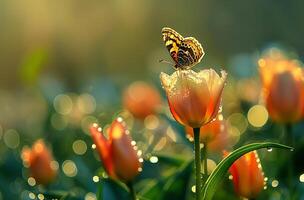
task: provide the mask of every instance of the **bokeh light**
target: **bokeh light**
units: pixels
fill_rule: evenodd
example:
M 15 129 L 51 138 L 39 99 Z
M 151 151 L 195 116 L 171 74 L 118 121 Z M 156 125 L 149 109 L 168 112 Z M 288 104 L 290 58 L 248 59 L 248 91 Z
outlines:
M 62 169 L 65 175 L 69 177 L 72 177 L 76 176 L 78 171 L 76 166 L 74 162 L 71 160 L 65 160 L 62 165 Z
M 250 108 L 247 115 L 248 121 L 252 126 L 259 128 L 265 125 L 268 119 L 268 113 L 266 109 L 263 105 L 254 105 L 254 106 Z
M 73 150 L 76 154 L 81 155 L 85 154 L 87 150 L 87 146 L 85 142 L 86 141 L 81 140 L 78 140 L 74 141 L 72 146 Z
M 18 147 L 20 142 L 20 137 L 18 132 L 17 131 L 13 129 L 8 129 L 10 130 L 5 131 L 3 139 L 4 139 L 4 143 L 10 148 L 14 149 Z
M 73 105 L 72 99 L 68 95 L 64 94 L 59 94 L 61 95 L 56 96 L 54 100 L 54 107 L 55 109 L 59 114 L 66 115 L 70 113 L 72 111 Z

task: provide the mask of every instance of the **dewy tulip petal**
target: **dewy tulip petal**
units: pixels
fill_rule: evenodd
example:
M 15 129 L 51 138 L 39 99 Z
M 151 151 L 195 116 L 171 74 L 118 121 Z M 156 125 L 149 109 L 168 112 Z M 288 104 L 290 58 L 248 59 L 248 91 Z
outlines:
M 114 173 L 112 157 L 112 151 L 110 141 L 107 140 L 104 136 L 102 132 L 100 126 L 99 128 L 97 124 L 93 124 L 93 125 L 90 129 L 91 135 L 96 146 L 98 153 L 109 176 L 113 177 L 111 178 L 116 178 L 116 174 Z
M 137 151 L 131 143 L 132 142 L 125 125 L 124 121 L 119 117 L 112 123 L 108 130 L 109 135 L 109 139 L 105 138 L 102 133 L 100 127 L 96 124 L 93 125 L 90 130 L 93 139 L 96 146 L 101 159 L 106 170 L 110 177 L 115 179 L 117 178 L 126 182 L 131 181 L 139 172 L 140 167 L 141 169 L 141 164 L 137 155 Z
M 191 70 L 179 70 L 175 72 L 170 76 L 162 72 L 160 76 L 163 87 L 166 91 L 168 101 L 171 113 L 176 120 L 183 125 L 188 126 L 195 128 L 201 127 L 203 125 L 208 123 L 214 119 L 218 113 L 220 104 L 222 91 L 226 80 L 227 73 L 222 70 L 222 78 L 212 69 L 206 69 L 208 70 L 203 70 L 198 73 Z
M 234 163 L 230 168 L 229 171 L 231 173 L 234 186 L 236 193 L 241 196 L 244 197 L 251 199 L 252 198 L 256 198 L 258 195 L 263 189 L 265 184 L 264 179 L 264 173 L 263 173 L 261 165 L 259 161 L 258 155 L 256 151 L 254 151 L 244 155 L 236 161 Z M 223 154 L 228 155 L 227 151 Z
M 137 151 L 135 151 L 133 146 L 131 144 L 132 141 L 127 133 L 128 131 L 123 123 L 124 122 L 120 122 L 119 118 L 113 122 L 110 131 L 110 140 L 112 140 L 113 160 L 113 162 L 117 176 L 126 181 L 130 181 L 131 180 L 139 173 L 139 169 L 141 166 L 141 164 L 137 155 Z

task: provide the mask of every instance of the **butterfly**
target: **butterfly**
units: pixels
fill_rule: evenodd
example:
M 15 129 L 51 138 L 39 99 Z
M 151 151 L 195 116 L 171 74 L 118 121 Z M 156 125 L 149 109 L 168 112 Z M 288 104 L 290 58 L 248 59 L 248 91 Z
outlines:
M 188 69 L 200 62 L 205 53 L 204 52 L 202 46 L 195 38 L 191 37 L 187 37 L 185 38 L 177 32 L 171 28 L 165 27 L 162 30 L 163 41 L 165 42 L 165 46 L 166 46 L 171 56 L 175 63 L 174 66 L 175 69 Z

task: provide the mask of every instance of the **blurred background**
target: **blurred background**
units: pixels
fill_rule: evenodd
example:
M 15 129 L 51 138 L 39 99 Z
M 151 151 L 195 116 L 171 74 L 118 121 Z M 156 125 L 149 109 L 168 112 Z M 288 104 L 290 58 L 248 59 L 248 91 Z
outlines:
M 92 142 L 87 129 L 90 123 L 98 121 L 103 125 L 110 123 L 116 113 L 120 113 L 127 118 L 130 129 L 134 129 L 134 138 L 142 142 L 142 148 L 154 153 L 146 145 L 156 145 L 156 152 L 162 152 L 168 147 L 174 156 L 179 151 L 191 156 L 191 145 L 182 143 L 175 147 L 171 147 L 177 140 L 172 132 L 176 122 L 171 122 L 166 101 L 159 79 L 159 74 L 163 71 L 169 73 L 173 71 L 171 66 L 158 62 L 159 59 L 171 60 L 162 40 L 161 29 L 166 26 L 173 28 L 184 36 L 192 36 L 201 42 L 206 54 L 195 70 L 212 67 L 226 70 L 229 75 L 223 98 L 223 114 L 233 128 L 230 148 L 252 141 L 268 140 L 281 141 L 283 126 L 273 124 L 263 106 L 257 107 L 260 97 L 260 82 L 256 63 L 264 50 L 276 51 L 280 49 L 293 59 L 304 59 L 304 39 L 303 12 L 304 2 L 300 0 L 288 1 L 281 0 L 273 1 L 242 1 L 238 0 L 222 1 L 197 1 L 193 2 L 177 1 L 106 0 L 74 1 L 29 0 L 25 1 L 9 0 L 1 0 L 0 5 L 0 169 L 0 199 L 34 199 L 39 197 L 31 195 L 38 191 L 67 190 L 74 191 L 80 199 L 95 199 L 96 185 L 92 179 L 101 166 L 98 158 L 91 149 Z M 23 165 L 20 156 L 23 147 L 32 145 L 38 138 L 44 138 L 52 150 L 60 172 L 58 180 L 48 189 L 38 187 L 28 180 L 27 170 Z M 156 88 L 162 98 L 162 105 L 168 119 L 160 117 L 149 119 L 141 124 L 124 109 L 123 95 L 126 88 L 135 81 L 144 81 Z M 280 184 L 271 187 L 274 180 L 280 182 L 280 172 L 284 171 L 283 164 L 266 151 L 261 151 L 261 160 L 265 160 L 264 172 L 269 174 L 268 189 L 260 199 L 280 199 L 285 190 Z M 304 187 L 304 175 L 299 179 L 304 172 L 304 166 L 302 157 L 296 157 L 294 180 L 300 192 Z M 303 132 L 303 123 L 297 123 L 294 129 L 294 134 L 299 136 L 299 147 L 303 148 L 300 137 Z M 150 138 L 153 133 L 165 134 L 167 139 L 160 144 Z M 148 170 L 138 179 L 153 178 Z M 228 188 L 217 195 L 227 195 L 232 188 Z M 302 193 L 298 192 L 298 199 L 304 198 Z M 175 132 L 183 132 L 179 126 Z M 214 157 L 215 162 L 222 156 Z M 185 192 L 184 197 L 192 198 Z M 70 169 L 65 168 L 68 161 Z M 191 189 L 191 183 L 185 184 Z M 141 190 L 142 184 L 136 188 Z M 158 134 L 157 138 L 164 137 Z M 147 132 L 146 136 L 140 135 Z

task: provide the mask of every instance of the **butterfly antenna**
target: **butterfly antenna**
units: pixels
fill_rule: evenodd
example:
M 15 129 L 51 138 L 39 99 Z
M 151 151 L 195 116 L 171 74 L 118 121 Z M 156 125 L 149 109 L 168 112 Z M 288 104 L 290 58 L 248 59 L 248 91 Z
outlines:
M 158 61 L 161 63 L 171 64 L 169 65 L 175 66 L 173 65 L 176 65 L 171 62 L 161 59 Z

